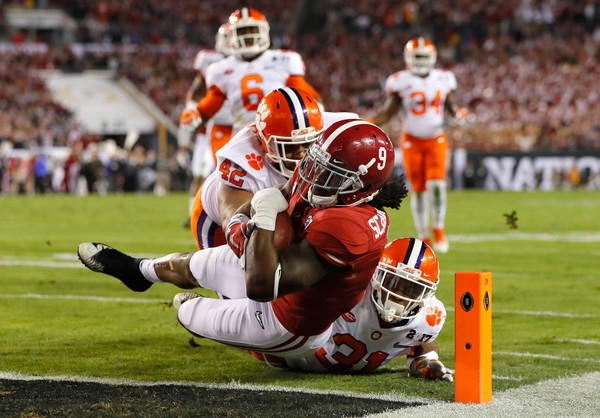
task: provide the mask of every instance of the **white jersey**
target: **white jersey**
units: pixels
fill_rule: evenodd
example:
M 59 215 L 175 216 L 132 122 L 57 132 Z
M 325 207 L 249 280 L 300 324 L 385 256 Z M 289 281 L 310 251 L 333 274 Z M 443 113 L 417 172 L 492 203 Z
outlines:
M 201 195 L 203 208 L 209 219 L 218 225 L 222 224 L 218 204 L 218 192 L 221 184 L 249 191 L 255 193 L 263 188 L 272 187 L 287 181 L 284 176 L 273 168 L 271 164 L 266 161 L 266 153 L 263 148 L 255 126 L 251 125 L 246 127 L 233 136 L 231 140 L 216 153 L 217 159 L 216 170 L 208 177 L 203 185 Z
M 434 341 L 442 329 L 446 318 L 446 311 L 443 303 L 434 296 L 427 300 L 415 318 L 410 319 L 406 324 L 402 324 L 389 328 L 383 328 L 380 324 L 376 309 L 371 299 L 372 287 L 369 285 L 362 300 L 349 312 L 341 316 L 333 323 L 331 336 L 325 345 L 317 351 L 314 355 L 300 359 L 285 360 L 290 367 L 307 371 L 322 372 L 336 371 L 341 372 L 371 371 L 380 366 L 396 358 L 404 356 L 410 353 L 411 347 Z
M 206 83 L 206 76 L 208 68 L 211 64 L 215 63 L 224 59 L 224 55 L 213 50 L 207 49 L 203 49 L 198 52 L 194 60 L 193 65 L 194 70 L 201 73 L 205 78 Z M 218 125 L 231 126 L 233 125 L 233 118 L 230 101 L 226 100 L 222 107 L 219 110 L 211 119 L 208 123 L 213 123 Z M 207 132 L 210 132 L 209 128 L 207 125 Z
M 206 75 L 206 83 L 208 88 L 214 85 L 224 94 L 231 103 L 232 112 L 234 116 L 233 130 L 234 134 L 246 126 L 254 122 L 256 111 L 260 100 L 274 89 L 285 86 L 289 76 L 294 75 L 305 76 L 305 65 L 301 57 L 297 52 L 282 50 L 267 50 L 257 58 L 249 62 L 232 55 L 208 67 Z
M 444 109 L 446 98 L 449 93 L 457 88 L 457 82 L 453 72 L 434 68 L 427 76 L 421 77 L 413 74 L 407 70 L 396 72 L 388 77 L 385 84 L 386 94 L 398 94 L 402 101 L 404 110 L 403 130 L 410 135 L 420 138 L 427 139 L 435 138 L 443 133 Z

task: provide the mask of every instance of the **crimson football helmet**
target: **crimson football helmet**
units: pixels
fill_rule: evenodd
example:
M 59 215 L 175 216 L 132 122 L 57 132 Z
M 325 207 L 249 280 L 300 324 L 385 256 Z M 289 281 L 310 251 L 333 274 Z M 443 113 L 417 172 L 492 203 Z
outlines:
M 394 323 L 415 317 L 418 312 L 418 307 L 422 306 L 424 301 L 434 295 L 439 281 L 439 267 L 437 257 L 431 248 L 421 240 L 413 238 L 399 238 L 387 244 L 381 257 L 372 279 L 373 290 L 371 297 L 379 315 L 385 322 Z
M 267 20 L 263 14 L 257 10 L 252 8 L 244 7 L 233 12 L 229 18 L 229 22 L 231 29 L 231 46 L 233 53 L 249 58 L 259 54 L 268 49 L 270 45 L 270 38 L 269 34 L 270 28 Z
M 230 56 L 232 52 L 231 45 L 231 31 L 230 24 L 227 22 L 219 27 L 216 35 L 215 44 L 215 51 L 219 52 L 225 56 Z
M 423 37 L 420 37 L 409 40 L 404 49 L 404 57 L 407 68 L 413 73 L 417 75 L 427 75 L 433 68 L 437 59 L 437 51 L 435 45 L 428 39 Z
M 360 119 L 348 119 L 336 122 L 327 128 L 320 137 L 309 149 L 300 164 L 299 171 L 299 189 L 301 197 L 313 207 L 348 206 L 356 206 L 371 200 L 377 195 L 392 173 L 394 165 L 394 149 L 389 137 L 376 125 Z
M 262 99 L 258 106 L 255 123 L 263 147 L 267 154 L 267 160 L 280 172 L 287 178 L 291 177 L 297 164 L 304 156 L 310 145 L 316 141 L 323 131 L 323 118 L 318 104 L 314 98 L 304 91 L 288 87 L 284 87 L 272 91 Z

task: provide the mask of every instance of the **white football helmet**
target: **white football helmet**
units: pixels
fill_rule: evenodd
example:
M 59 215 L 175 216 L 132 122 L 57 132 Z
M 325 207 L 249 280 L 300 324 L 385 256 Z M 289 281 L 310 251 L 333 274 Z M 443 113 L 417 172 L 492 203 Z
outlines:
M 225 56 L 228 56 L 232 54 L 231 41 L 231 29 L 229 23 L 224 23 L 226 24 L 221 25 L 219 29 L 216 34 L 215 45 L 215 51 L 219 52 Z
M 263 52 L 269 48 L 270 44 L 270 38 L 269 34 L 270 28 L 268 22 L 263 14 L 257 10 L 252 8 L 244 7 L 235 11 L 230 15 L 229 20 L 231 31 L 231 47 L 234 53 L 246 58 L 250 58 Z
M 434 67 L 437 59 L 437 50 L 433 43 L 429 39 L 422 37 L 416 38 L 409 40 L 404 49 L 404 57 L 407 68 L 414 74 L 423 76 L 428 74 Z
M 371 297 L 380 317 L 387 323 L 395 323 L 415 317 L 419 311 L 418 307 L 423 306 L 424 301 L 434 295 L 439 281 L 439 267 L 436 255 L 428 245 L 419 239 L 411 238 L 399 238 L 389 243 L 384 250 L 372 279 L 373 290 Z

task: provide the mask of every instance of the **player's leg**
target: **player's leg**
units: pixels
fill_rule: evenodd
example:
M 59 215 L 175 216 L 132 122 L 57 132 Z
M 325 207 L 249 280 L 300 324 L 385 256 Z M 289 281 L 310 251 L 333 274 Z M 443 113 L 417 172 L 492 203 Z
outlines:
M 426 158 L 426 186 L 428 191 L 431 207 L 432 229 L 434 237 L 433 245 L 436 252 L 444 253 L 448 251 L 449 245 L 445 232 L 445 221 L 447 206 L 447 191 L 446 172 L 447 150 L 447 138 L 443 135 L 432 142 Z
M 425 242 L 430 243 L 429 228 L 429 201 L 426 194 L 425 175 L 423 154 L 420 149 L 423 141 L 411 138 L 404 133 L 401 140 L 401 145 L 404 163 L 405 174 L 411 189 L 410 204 L 414 223 L 417 233 L 418 238 Z
M 246 298 L 225 300 L 199 297 L 184 301 L 178 310 L 178 319 L 182 326 L 195 335 L 207 338 L 242 349 L 274 355 L 281 357 L 304 357 L 313 353 L 325 343 L 331 331 L 331 327 L 324 333 L 309 337 L 293 335 L 280 324 L 273 311 L 270 302 L 257 302 Z
M 218 182 L 213 176 L 209 176 L 197 193 L 193 204 L 190 219 L 190 227 L 196 242 L 197 248 L 200 249 L 215 247 L 226 244 L 226 239 L 222 227 L 213 219 L 219 216 L 214 213 L 219 211 L 217 207 L 208 208 L 204 206 L 204 202 L 211 202 L 215 193 L 219 186 Z
M 206 131 L 197 135 L 191 163 L 192 181 L 190 185 L 189 192 L 190 193 L 188 210 L 191 218 L 195 198 L 204 181 L 214 169 L 215 165 L 209 135 L 207 135 Z

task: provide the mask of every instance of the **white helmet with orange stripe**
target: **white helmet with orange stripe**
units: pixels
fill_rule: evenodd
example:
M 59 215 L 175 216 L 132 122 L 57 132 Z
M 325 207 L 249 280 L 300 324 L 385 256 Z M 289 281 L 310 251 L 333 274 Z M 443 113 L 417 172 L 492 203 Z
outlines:
M 253 8 L 243 7 L 233 12 L 229 18 L 229 23 L 231 31 L 231 47 L 234 53 L 245 58 L 250 58 L 263 52 L 269 48 L 270 44 L 270 37 L 269 33 L 270 29 L 267 19 L 262 13 Z
M 437 257 L 431 248 L 421 240 L 414 238 L 399 238 L 389 243 L 384 250 L 372 279 L 373 290 L 371 297 L 379 315 L 385 322 L 394 323 L 415 317 L 418 313 L 425 300 L 434 295 L 439 281 L 439 267 Z
M 422 76 L 428 74 L 433 68 L 437 59 L 437 51 L 435 46 L 429 39 L 422 37 L 418 37 L 408 41 L 404 49 L 404 57 L 407 68 L 414 74 Z

